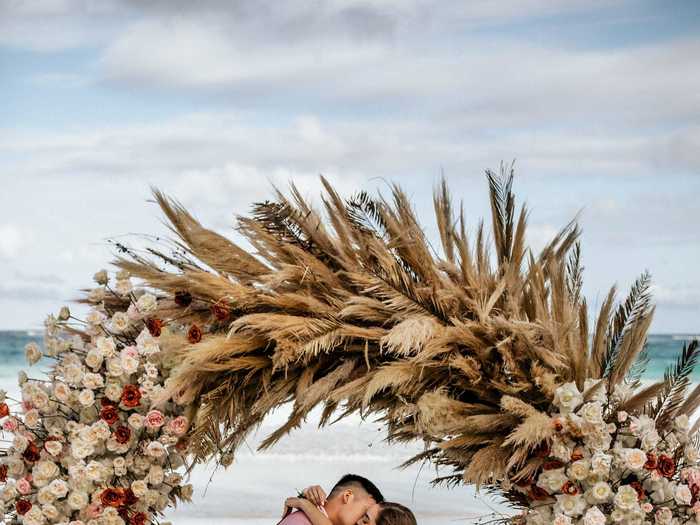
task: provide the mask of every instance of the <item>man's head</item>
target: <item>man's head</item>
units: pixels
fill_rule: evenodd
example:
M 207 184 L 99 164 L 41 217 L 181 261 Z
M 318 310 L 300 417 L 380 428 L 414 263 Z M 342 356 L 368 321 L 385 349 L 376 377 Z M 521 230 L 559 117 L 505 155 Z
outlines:
M 328 496 L 325 509 L 334 525 L 354 525 L 366 515 L 369 508 L 377 503 L 381 503 L 384 499 L 378 488 L 370 481 L 364 477 L 352 474 L 346 474 L 335 485 Z

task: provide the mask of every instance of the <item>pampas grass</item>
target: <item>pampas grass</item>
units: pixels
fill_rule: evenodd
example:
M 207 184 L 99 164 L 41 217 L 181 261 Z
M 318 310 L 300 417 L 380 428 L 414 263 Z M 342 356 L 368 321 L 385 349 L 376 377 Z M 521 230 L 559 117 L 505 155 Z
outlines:
M 203 226 L 180 204 L 155 189 L 154 194 L 177 238 L 178 256 L 151 249 L 155 261 L 127 252 L 114 263 L 159 292 L 159 308 L 172 312 L 175 293 L 189 293 L 194 300 L 178 314 L 181 322 L 202 326 L 205 337 L 194 345 L 185 340 L 161 345 L 180 361 L 168 389 L 171 395 L 184 395 L 193 400 L 193 450 L 200 460 L 234 453 L 271 410 L 291 401 L 291 417 L 261 444 L 267 448 L 299 426 L 314 407 L 323 406 L 322 425 L 355 413 L 378 418 L 385 425 L 388 441 L 425 440 L 426 451 L 406 463 L 427 459 L 452 471 L 437 481 L 495 484 L 505 479 L 527 479 L 543 461 L 533 453 L 553 432 L 547 415 L 557 386 L 572 381 L 583 391 L 585 379 L 596 379 L 606 391 L 635 378 L 634 363 L 643 351 L 654 310 L 648 298 L 649 275 L 645 272 L 618 306 L 615 287 L 611 288 L 592 325 L 594 329 L 589 347 L 588 307 L 581 293 L 583 273 L 579 228 L 574 218 L 537 254 L 525 242 L 529 214 L 525 206 L 516 210 L 512 169 L 497 173 L 487 172 L 494 249 L 491 253 L 482 221 L 470 239 L 461 205 L 455 205 L 444 180 L 435 190 L 434 205 L 442 253 L 433 251 L 405 193 L 395 185 L 388 200 L 361 192 L 345 200 L 322 177 L 324 214 L 310 206 L 292 184 L 289 197 L 277 191 L 275 200 L 254 204 L 251 215 L 238 217 L 237 229 L 253 249 L 249 251 Z M 649 387 L 627 401 L 627 409 L 666 419 L 700 405 L 700 390 L 684 401 L 688 366 L 694 363 L 696 347 L 692 347 L 664 383 Z M 212 305 L 222 305 L 231 316 L 222 320 L 212 314 Z

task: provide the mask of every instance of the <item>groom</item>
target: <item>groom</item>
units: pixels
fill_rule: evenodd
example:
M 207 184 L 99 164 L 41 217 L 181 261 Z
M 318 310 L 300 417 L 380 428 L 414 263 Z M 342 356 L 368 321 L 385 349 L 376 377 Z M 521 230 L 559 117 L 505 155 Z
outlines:
M 355 525 L 367 512 L 371 506 L 384 500 L 380 491 L 373 483 L 364 477 L 352 474 L 345 474 L 333 487 L 322 510 L 334 525 Z M 287 515 L 278 525 L 311 525 L 311 522 L 302 511 L 296 511 Z

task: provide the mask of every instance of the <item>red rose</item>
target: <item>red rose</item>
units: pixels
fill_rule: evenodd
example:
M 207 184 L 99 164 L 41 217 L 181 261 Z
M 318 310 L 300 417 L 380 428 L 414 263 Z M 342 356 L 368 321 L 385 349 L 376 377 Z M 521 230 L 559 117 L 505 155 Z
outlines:
M 188 340 L 191 344 L 195 344 L 201 341 L 202 335 L 200 328 L 195 324 L 193 324 L 188 331 L 187 336 Z
M 230 311 L 228 307 L 219 303 L 212 305 L 211 310 L 216 319 L 220 321 L 226 320 L 230 316 Z
M 566 481 L 562 487 L 561 490 L 563 494 L 571 495 L 572 496 L 578 494 L 579 490 L 577 485 L 574 482 L 570 481 Z
M 2 464 L 1 466 L 0 464 L 0 482 L 6 482 L 7 478 L 8 471 L 8 467 L 6 464 Z
M 132 515 L 129 519 L 129 525 L 143 525 L 146 523 L 146 519 L 147 517 L 145 513 L 141 512 L 137 512 Z
M 131 430 L 126 426 L 120 426 L 115 430 L 114 435 L 115 439 L 118 443 L 123 444 L 127 443 L 129 441 L 131 434 Z
M 37 462 L 40 458 L 40 450 L 34 442 L 30 442 L 22 454 L 25 460 L 29 462 Z
M 129 506 L 134 504 L 139 501 L 139 498 L 136 496 L 131 488 L 128 488 L 124 490 L 124 500 L 123 505 L 125 506 Z
M 657 467 L 657 458 L 655 454 L 648 451 L 647 456 L 647 460 L 644 466 L 645 469 L 650 470 L 655 470 Z
M 124 493 L 122 489 L 118 488 L 106 488 L 100 495 L 100 500 L 103 506 L 119 507 L 123 505 L 124 499 Z
M 644 489 L 642 485 L 639 481 L 635 481 L 631 483 L 630 482 L 630 486 L 635 489 L 638 495 L 638 500 L 643 500 L 646 496 Z
M 185 291 L 177 291 L 174 295 L 174 300 L 177 305 L 183 307 L 189 306 L 192 302 L 192 297 L 190 293 Z
M 9 407 L 6 403 L 2 402 L 4 403 L 0 403 L 0 418 L 8 416 L 10 413 Z
M 151 336 L 155 337 L 159 337 L 161 334 L 161 330 L 163 326 L 163 321 L 159 319 L 155 318 L 150 318 L 145 321 L 147 329 L 148 329 Z
M 543 442 L 539 444 L 538 444 L 533 451 L 534 455 L 539 458 L 544 458 L 548 456 L 550 452 L 550 447 L 548 443 L 547 442 Z
M 19 515 L 23 515 L 27 513 L 32 507 L 32 503 L 30 501 L 22 499 L 19 499 L 16 503 L 15 507 L 17 512 Z
M 121 401 L 124 406 L 130 408 L 134 408 L 139 406 L 142 395 L 138 386 L 129 384 L 124 386 L 121 397 Z
M 119 411 L 115 406 L 109 405 L 103 407 L 100 412 L 100 417 L 110 425 L 116 423 L 119 419 Z
M 671 478 L 675 474 L 675 470 L 676 466 L 674 460 L 670 457 L 663 454 L 659 456 L 657 469 L 659 473 L 663 476 L 667 478 Z
M 564 463 L 558 460 L 552 460 L 544 462 L 542 466 L 543 470 L 553 470 L 561 468 L 564 466 Z
M 540 501 L 548 499 L 550 497 L 549 493 L 540 487 L 536 485 L 532 485 L 530 489 L 530 498 L 534 501 Z

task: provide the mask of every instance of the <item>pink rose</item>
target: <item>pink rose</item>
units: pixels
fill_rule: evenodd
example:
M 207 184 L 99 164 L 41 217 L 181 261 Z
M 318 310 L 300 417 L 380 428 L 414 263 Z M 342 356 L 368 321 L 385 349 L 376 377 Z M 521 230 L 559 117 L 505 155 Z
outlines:
M 24 412 L 27 412 L 33 409 L 34 407 L 32 403 L 28 400 L 23 400 L 21 404 L 22 408 Z
M 14 432 L 17 430 L 18 426 L 17 420 L 15 418 L 11 417 L 12 418 L 8 418 L 5 422 L 4 421 L 2 427 L 4 431 L 10 432 Z
M 647 502 L 644 503 L 640 505 L 643 512 L 648 513 L 652 511 L 653 510 L 653 506 L 651 503 Z
M 134 346 L 129 346 L 123 348 L 120 353 L 121 356 L 124 357 L 139 358 L 139 354 L 137 348 Z
M 24 495 L 29 494 L 32 490 L 32 486 L 30 482 L 25 478 L 20 478 L 16 483 L 16 487 L 17 491 Z
M 95 519 L 99 517 L 102 513 L 103 509 L 99 502 L 93 502 L 86 507 L 85 512 L 88 519 Z
M 130 304 L 126 312 L 127 316 L 130 320 L 137 320 L 141 318 L 142 314 L 139 312 L 134 303 Z
M 170 421 L 168 425 L 168 429 L 170 433 L 174 434 L 179 436 L 184 434 L 188 428 L 188 420 L 183 416 L 178 416 Z
M 158 410 L 154 409 L 147 413 L 144 423 L 146 427 L 151 428 L 159 428 L 165 423 L 165 419 L 162 413 Z

